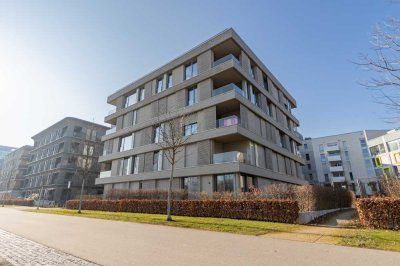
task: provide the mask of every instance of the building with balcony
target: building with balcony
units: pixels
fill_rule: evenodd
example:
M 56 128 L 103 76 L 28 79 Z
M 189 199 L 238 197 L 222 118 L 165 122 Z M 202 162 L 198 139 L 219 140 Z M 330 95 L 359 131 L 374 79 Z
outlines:
M 98 160 L 106 165 L 95 184 L 104 185 L 105 193 L 111 189 L 167 189 L 171 166 L 157 143 L 160 127 L 164 126 L 164 122 L 174 117 L 174 112 L 187 115 L 188 119 L 183 134 L 191 136 L 180 154 L 180 159 L 176 165 L 173 187 L 186 189 L 190 192 L 239 191 L 248 191 L 250 187 L 263 187 L 273 183 L 305 184 L 301 167 L 304 162 L 297 150 L 302 141 L 297 132 L 299 122 L 292 113 L 292 108 L 296 108 L 296 101 L 261 61 L 232 29 L 227 29 L 184 54 L 114 93 L 108 97 L 107 102 L 114 106 L 112 113 L 105 117 L 105 122 L 111 124 L 113 128 L 102 139 L 104 143 L 104 151 Z
M 90 167 L 90 175 L 86 183 L 85 194 L 102 194 L 102 187 L 94 184 L 100 172 L 100 167 L 98 163 L 98 157 L 104 148 L 100 138 L 105 135 L 105 133 L 108 127 L 71 117 L 67 117 L 33 136 L 34 146 L 30 153 L 30 160 L 22 189 L 22 196 L 27 197 L 33 194 L 39 194 L 42 188 L 43 199 L 50 201 L 54 201 L 57 205 L 62 206 L 66 200 L 73 198 L 80 193 L 82 178 L 78 169 L 82 165 L 84 160 L 89 160 Z
M 306 160 L 303 170 L 305 177 L 310 183 L 315 184 L 338 186 L 349 188 L 359 196 L 364 195 L 371 195 L 377 192 L 378 188 L 376 183 L 377 179 L 370 153 L 368 147 L 370 140 L 384 135 L 387 131 L 385 130 L 365 130 L 355 132 L 315 138 L 305 138 L 303 145 L 300 149 L 302 156 Z
M 4 162 L 4 160 L 5 156 L 11 152 L 17 149 L 18 148 L 13 147 L 5 146 L 0 145 L 0 173 Z
M 0 172 L 0 194 L 6 194 L 15 197 L 21 196 L 21 188 L 24 182 L 24 177 L 26 173 L 30 155 L 29 154 L 33 147 L 26 145 L 9 153 L 4 157 L 4 161 L 3 166 Z

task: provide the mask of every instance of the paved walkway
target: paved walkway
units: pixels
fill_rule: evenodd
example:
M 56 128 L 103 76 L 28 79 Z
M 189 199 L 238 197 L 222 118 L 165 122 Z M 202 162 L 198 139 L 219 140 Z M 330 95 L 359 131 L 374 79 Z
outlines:
M 24 212 L 11 208 L 0 208 L 0 228 L 78 257 L 103 265 L 308 265 L 386 265 L 399 265 L 400 253 L 382 251 L 284 240 L 262 237 L 248 236 L 153 225 L 54 215 Z
M 96 265 L 76 257 L 45 246 L 10 233 L 0 229 L 0 258 L 0 265 L 22 265 L 26 266 L 31 265 L 55 265 L 86 266 Z

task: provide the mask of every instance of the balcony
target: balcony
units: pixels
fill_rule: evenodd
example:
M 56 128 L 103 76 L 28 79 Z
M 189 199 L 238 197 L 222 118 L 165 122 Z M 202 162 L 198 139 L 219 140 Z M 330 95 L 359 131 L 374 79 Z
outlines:
M 329 162 L 336 161 L 341 161 L 342 159 L 341 160 L 341 155 L 329 155 L 328 154 L 327 159 Z
M 324 150 L 327 152 L 339 151 L 340 149 L 339 150 L 339 145 L 337 144 L 333 145 L 330 145 L 325 147 Z
M 226 163 L 235 162 L 239 162 L 244 163 L 245 159 L 245 157 L 244 153 L 236 151 L 233 151 L 229 152 L 214 154 L 213 157 L 213 163 L 215 164 Z
M 228 55 L 227 55 L 215 61 L 214 62 L 214 67 L 224 63 L 230 60 L 232 60 L 236 62 L 236 63 L 240 65 L 240 63 L 239 59 L 235 56 L 231 54 L 230 54 Z
M 334 176 L 336 177 L 331 177 L 331 181 L 335 183 L 339 183 L 346 182 L 346 180 L 344 176 Z
M 343 172 L 343 166 L 330 166 L 329 168 L 330 172 Z
M 217 128 L 228 127 L 228 126 L 237 125 L 239 124 L 239 119 L 236 115 L 232 115 L 232 116 L 222 118 L 217 120 L 216 123 Z
M 230 83 L 230 84 L 223 86 L 219 88 L 213 90 L 212 95 L 212 96 L 216 96 L 221 94 L 226 93 L 233 90 L 239 93 L 240 95 L 245 96 L 243 90 L 233 83 Z
M 111 170 L 107 171 L 100 172 L 100 176 L 98 177 L 103 178 L 111 177 Z
M 116 128 L 117 127 L 113 126 L 111 128 L 106 131 L 106 135 L 108 135 L 116 132 Z

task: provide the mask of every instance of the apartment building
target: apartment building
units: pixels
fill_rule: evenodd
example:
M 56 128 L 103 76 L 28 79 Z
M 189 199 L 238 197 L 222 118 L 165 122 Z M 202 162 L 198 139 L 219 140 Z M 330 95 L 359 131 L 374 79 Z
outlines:
M 0 171 L 1 171 L 4 161 L 5 156 L 9 153 L 17 149 L 18 148 L 13 147 L 5 146 L 0 145 Z
M 27 168 L 27 164 L 29 161 L 29 153 L 33 147 L 26 145 L 7 154 L 4 158 L 4 162 L 3 167 L 0 172 L 0 194 L 4 194 L 11 195 L 15 197 L 21 196 L 21 188 L 24 182 L 24 177 L 26 173 Z
M 375 171 L 376 176 L 399 176 L 400 170 L 400 129 L 394 129 L 389 131 L 385 134 L 376 138 L 369 140 L 368 143 L 370 150 Z
M 103 149 L 101 138 L 105 133 L 108 128 L 94 123 L 71 117 L 67 117 L 33 136 L 34 146 L 30 153 L 31 158 L 28 164 L 27 172 L 22 190 L 22 195 L 28 197 L 33 194 L 39 194 L 42 188 L 42 198 L 49 201 L 53 201 L 61 207 L 66 200 L 73 198 L 80 193 L 82 178 L 78 169 L 80 165 L 83 165 L 83 160 L 90 160 L 91 167 L 90 176 L 86 182 L 85 194 L 102 194 L 102 187 L 95 186 L 94 182 L 100 171 L 98 164 L 98 157 Z
M 302 156 L 305 160 L 303 171 L 306 178 L 310 183 L 345 187 L 350 189 L 355 192 L 357 196 L 366 195 L 371 195 L 377 192 L 378 188 L 376 182 L 377 180 L 368 146 L 369 140 L 385 134 L 387 130 L 364 130 L 355 132 L 341 134 L 316 138 L 305 138 L 303 145 L 300 149 Z
M 296 101 L 236 33 L 233 29 L 227 29 L 184 54 L 114 93 L 108 97 L 107 102 L 116 107 L 104 120 L 114 127 L 102 139 L 104 143 L 104 151 L 99 160 L 106 165 L 95 183 L 104 185 L 105 193 L 111 189 L 167 189 L 171 166 L 158 144 L 160 128 L 177 113 L 188 115 L 188 120 L 182 134 L 191 137 L 179 155 L 180 159 L 176 165 L 173 187 L 186 189 L 190 192 L 239 191 L 247 191 L 252 187 L 263 187 L 272 183 L 305 184 L 301 168 L 304 162 L 297 150 L 302 141 L 296 130 L 300 123 L 292 113 L 292 109 L 296 107 Z

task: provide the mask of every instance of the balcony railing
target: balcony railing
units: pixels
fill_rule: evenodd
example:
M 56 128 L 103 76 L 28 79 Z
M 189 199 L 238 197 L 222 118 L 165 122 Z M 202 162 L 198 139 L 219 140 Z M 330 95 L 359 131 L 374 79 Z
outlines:
M 216 123 L 217 128 L 225 127 L 234 125 L 238 125 L 239 123 L 239 118 L 235 115 L 233 115 L 228 117 L 222 118 L 217 120 Z
M 213 163 L 215 164 L 224 163 L 235 162 L 239 162 L 244 163 L 245 161 L 245 157 L 244 153 L 236 151 L 233 151 L 229 152 L 214 154 L 213 157 Z
M 230 83 L 230 84 L 223 86 L 219 88 L 213 90 L 212 95 L 212 96 L 216 96 L 233 90 L 237 92 L 243 96 L 245 96 L 244 91 L 236 85 L 234 83 Z
M 334 176 L 336 177 L 331 177 L 331 181 L 335 183 L 345 182 L 346 181 L 344 176 Z
M 107 171 L 104 171 L 100 172 L 100 176 L 98 177 L 103 178 L 111 177 L 111 170 Z
M 343 166 L 330 166 L 329 169 L 331 172 L 343 172 L 344 169 Z
M 328 155 L 327 157 L 328 161 L 341 161 L 342 159 L 341 160 L 341 156 L 340 154 L 338 155 Z
M 214 62 L 214 66 L 216 66 L 222 64 L 227 61 L 232 60 L 239 64 L 240 66 L 240 62 L 238 58 L 232 54 L 228 54 L 230 55 L 227 55 L 215 61 Z
M 340 149 L 338 144 L 333 144 L 335 145 L 329 145 L 325 147 L 325 151 L 328 152 L 339 151 Z
M 116 132 L 116 126 L 112 126 L 111 128 L 106 131 L 106 135 L 108 135 Z

